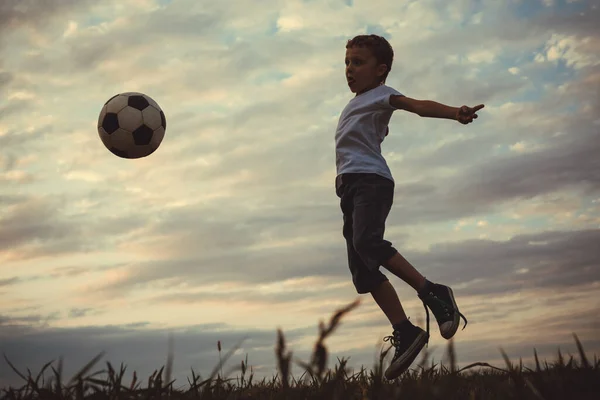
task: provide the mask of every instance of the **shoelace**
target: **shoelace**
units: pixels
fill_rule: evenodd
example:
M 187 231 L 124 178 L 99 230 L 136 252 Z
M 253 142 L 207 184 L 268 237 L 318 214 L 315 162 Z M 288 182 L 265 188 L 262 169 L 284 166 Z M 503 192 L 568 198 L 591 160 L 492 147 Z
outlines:
M 387 336 L 383 338 L 383 341 L 387 342 L 388 340 L 395 348 L 395 356 L 398 354 L 399 350 L 400 339 L 395 337 L 396 336 Z
M 443 311 L 447 314 L 449 314 L 449 311 L 452 310 L 452 306 L 440 299 L 431 292 L 422 300 L 426 313 L 426 319 L 427 333 L 429 336 L 429 314 L 428 309 L 426 304 L 426 300 L 432 300 L 436 301 L 443 306 Z M 463 326 L 462 330 L 464 330 L 466 326 L 468 321 L 460 311 L 455 310 L 459 315 L 465 322 L 464 326 Z
M 400 337 L 400 333 L 396 331 L 393 332 L 398 334 L 397 338 L 396 335 L 387 336 L 383 338 L 383 341 L 387 342 L 388 340 L 395 348 L 395 356 L 398 355 L 399 350 L 399 346 L 401 338 Z M 408 320 L 410 320 L 410 317 L 408 317 Z

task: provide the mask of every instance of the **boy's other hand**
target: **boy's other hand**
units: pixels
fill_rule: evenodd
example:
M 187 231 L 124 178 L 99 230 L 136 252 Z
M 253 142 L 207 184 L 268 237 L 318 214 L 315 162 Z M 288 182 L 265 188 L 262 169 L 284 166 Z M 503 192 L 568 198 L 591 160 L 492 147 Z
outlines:
M 456 118 L 460 123 L 465 124 L 471 123 L 474 119 L 478 118 L 477 111 L 485 107 L 481 104 L 474 107 L 469 107 L 465 105 L 459 108 L 457 113 Z

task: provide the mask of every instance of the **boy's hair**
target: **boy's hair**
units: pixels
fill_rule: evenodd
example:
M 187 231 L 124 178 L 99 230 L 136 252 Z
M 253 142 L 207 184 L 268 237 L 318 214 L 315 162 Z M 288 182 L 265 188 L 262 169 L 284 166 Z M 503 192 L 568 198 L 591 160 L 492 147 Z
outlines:
M 383 37 L 373 34 L 369 35 L 359 35 L 355 37 L 347 42 L 346 49 L 357 47 L 364 47 L 368 48 L 376 59 L 378 64 L 384 64 L 387 66 L 387 70 L 381 78 L 381 83 L 384 83 L 391 69 L 394 55 L 393 49 L 388 41 Z

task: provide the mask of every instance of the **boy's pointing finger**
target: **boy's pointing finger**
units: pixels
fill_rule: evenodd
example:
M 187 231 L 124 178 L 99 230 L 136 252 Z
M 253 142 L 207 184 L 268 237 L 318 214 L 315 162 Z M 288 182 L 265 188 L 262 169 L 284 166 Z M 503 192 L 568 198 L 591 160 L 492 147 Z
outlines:
M 473 112 L 476 112 L 481 109 L 484 108 L 484 104 L 479 104 L 481 105 L 478 105 L 473 108 Z

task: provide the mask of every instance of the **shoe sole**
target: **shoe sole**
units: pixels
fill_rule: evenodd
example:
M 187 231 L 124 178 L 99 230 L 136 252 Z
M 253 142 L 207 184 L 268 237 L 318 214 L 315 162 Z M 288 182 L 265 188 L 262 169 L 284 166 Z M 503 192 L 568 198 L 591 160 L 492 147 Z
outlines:
M 452 302 L 452 305 L 455 311 L 454 314 L 454 318 L 451 325 L 449 329 L 444 332 L 440 332 L 443 338 L 448 340 L 452 338 L 456 333 L 459 326 L 460 318 L 459 314 L 459 310 L 454 297 L 452 289 L 450 287 L 446 287 L 449 292 L 450 297 Z
M 402 356 L 398 358 L 395 362 L 391 364 L 385 372 L 386 379 L 391 380 L 395 379 L 408 369 L 428 341 L 428 335 L 425 331 L 421 331 L 412 344 Z

